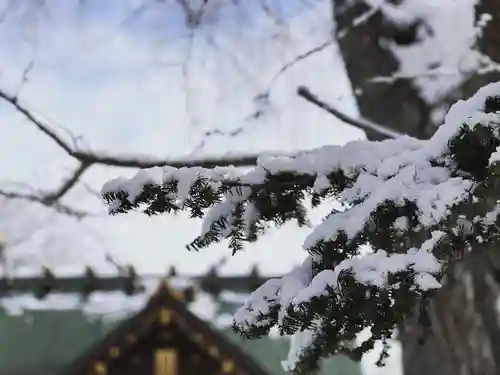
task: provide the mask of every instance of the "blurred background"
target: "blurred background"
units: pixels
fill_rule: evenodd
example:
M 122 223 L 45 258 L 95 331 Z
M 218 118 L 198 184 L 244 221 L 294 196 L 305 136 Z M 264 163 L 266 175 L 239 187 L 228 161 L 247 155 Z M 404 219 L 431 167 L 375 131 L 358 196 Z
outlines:
M 225 332 L 230 314 L 253 288 L 266 278 L 281 275 L 302 262 L 306 255 L 301 245 L 309 229 L 286 224 L 231 258 L 224 243 L 195 254 L 184 249 L 200 230 L 200 222 L 184 215 L 148 217 L 140 213 L 110 217 L 99 195 L 102 184 L 119 175 L 131 176 L 154 159 L 178 166 L 200 164 L 212 159 L 249 168 L 258 155 L 296 152 L 326 145 L 364 139 L 378 140 L 403 133 L 423 139 L 431 136 L 454 101 L 467 97 L 487 82 L 498 80 L 500 6 L 491 0 L 190 0 L 0 0 L 0 157 L 1 311 L 0 373 L 9 375 L 58 374 L 112 328 L 142 309 L 161 278 L 176 273 L 196 287 L 196 296 L 189 306 L 196 315 Z M 358 365 L 338 357 L 325 374 L 454 374 L 454 366 L 466 366 L 475 359 L 457 357 L 451 343 L 437 345 L 438 337 L 419 347 L 411 324 L 392 345 L 387 367 L 376 368 L 377 349 Z M 278 354 L 264 361 L 270 373 L 281 373 L 279 361 L 285 359 L 287 339 L 271 339 Z M 78 293 L 93 276 L 107 279 L 104 289 L 82 299 Z M 477 316 L 495 310 L 495 304 L 477 306 L 457 291 L 456 307 L 466 303 Z M 500 340 L 499 323 L 478 340 Z M 459 338 L 469 337 L 475 328 L 464 320 Z M 321 207 L 311 213 L 313 222 L 320 220 L 326 211 Z M 247 351 L 249 356 L 262 357 L 257 343 Z M 458 275 L 454 291 L 465 288 L 462 275 Z M 217 293 L 205 285 L 215 277 Z M 142 287 L 126 291 L 127 280 Z M 33 364 L 26 360 L 26 350 L 33 354 Z M 90 161 L 73 150 L 96 157 Z M 57 291 L 53 279 L 61 279 Z

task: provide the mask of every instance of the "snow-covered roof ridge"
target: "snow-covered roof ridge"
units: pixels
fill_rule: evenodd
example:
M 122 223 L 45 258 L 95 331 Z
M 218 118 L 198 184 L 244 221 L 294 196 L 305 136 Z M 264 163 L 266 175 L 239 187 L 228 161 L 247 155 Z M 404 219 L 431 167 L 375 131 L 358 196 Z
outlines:
M 24 293 L 7 296 L 0 298 L 0 306 L 8 313 L 14 315 L 20 315 L 26 310 L 64 310 L 79 309 L 90 316 L 94 315 L 110 317 L 127 315 L 141 309 L 157 289 L 160 284 L 161 278 L 154 280 L 149 280 L 143 284 L 144 288 L 141 292 L 131 295 L 127 295 L 122 291 L 96 291 L 90 294 L 87 298 L 83 299 L 81 294 L 77 293 L 50 293 L 43 298 L 38 298 L 31 293 Z
M 255 168 L 245 172 L 229 169 L 183 169 L 167 168 L 141 172 L 135 178 L 113 180 L 103 188 L 103 195 L 110 204 L 111 213 L 123 213 L 145 205 L 148 214 L 189 210 L 191 215 L 205 218 L 201 235 L 190 246 L 196 250 L 227 238 L 233 252 L 241 249 L 244 242 L 255 241 L 269 221 L 278 224 L 294 219 L 301 225 L 307 225 L 306 197 L 316 204 L 328 198 L 339 198 L 344 205 L 342 210 L 334 210 L 312 229 L 303 246 L 310 255 L 302 265 L 282 277 L 272 279 L 256 290 L 235 316 L 235 328 L 245 334 L 258 336 L 277 326 L 285 333 L 297 332 L 300 327 L 314 330 L 313 343 L 320 343 L 322 339 L 335 340 L 337 350 L 358 354 L 371 348 L 377 338 L 391 338 L 391 330 L 410 310 L 405 300 L 414 303 L 441 286 L 442 266 L 459 252 L 483 241 L 491 241 L 484 229 L 495 207 L 489 207 L 491 198 L 483 203 L 481 197 L 500 197 L 491 187 L 500 176 L 500 165 L 494 153 L 500 145 L 500 83 L 493 83 L 481 89 L 471 99 L 458 101 L 449 111 L 444 123 L 430 139 L 425 141 L 407 137 L 377 142 L 355 141 L 342 146 L 326 146 L 291 157 L 262 157 Z M 343 345 L 360 332 L 359 315 L 376 333 L 354 350 Z M 321 356 L 323 352 L 307 348 L 304 355 Z M 371 244 L 373 254 L 362 254 L 362 247 Z M 253 214 L 244 214 L 250 206 Z M 474 219 L 487 215 L 488 220 Z
M 121 291 L 95 291 L 83 299 L 81 294 L 58 292 L 49 294 L 43 298 L 38 298 L 31 293 L 21 293 L 0 297 L 0 309 L 4 310 L 7 315 L 20 316 L 27 311 L 68 311 L 78 310 L 90 319 L 95 318 L 100 318 L 112 321 L 125 319 L 144 308 L 149 300 L 158 290 L 161 285 L 166 279 L 159 277 L 157 278 L 149 278 L 143 282 L 144 288 L 139 292 L 129 295 Z M 235 297 L 230 294 L 226 297 L 226 293 L 222 293 L 218 301 L 210 294 L 198 291 L 193 295 L 194 299 L 188 303 L 189 308 L 200 318 L 211 322 L 221 329 L 231 325 L 226 316 L 218 312 L 220 302 L 232 302 Z M 184 290 L 186 286 L 185 280 L 170 279 L 167 285 L 175 290 Z

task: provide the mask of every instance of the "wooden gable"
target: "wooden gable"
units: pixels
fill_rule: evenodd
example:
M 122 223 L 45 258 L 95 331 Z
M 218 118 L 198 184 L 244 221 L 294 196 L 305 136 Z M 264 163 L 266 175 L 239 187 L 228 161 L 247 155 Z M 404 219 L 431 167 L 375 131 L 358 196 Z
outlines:
M 217 374 L 246 375 L 269 375 L 261 367 L 232 343 L 191 312 L 184 301 L 184 293 L 170 288 L 163 282 L 158 290 L 151 298 L 145 308 L 121 324 L 88 352 L 70 365 L 63 375 L 166 375 Z

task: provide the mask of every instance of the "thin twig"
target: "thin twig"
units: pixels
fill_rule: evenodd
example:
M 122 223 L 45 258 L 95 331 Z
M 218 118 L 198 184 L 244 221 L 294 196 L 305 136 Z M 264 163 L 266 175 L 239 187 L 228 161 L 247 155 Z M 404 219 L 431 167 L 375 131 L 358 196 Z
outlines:
M 46 199 L 49 202 L 55 202 L 62 198 L 79 180 L 83 174 L 92 164 L 86 163 L 81 163 L 80 165 L 74 172 L 66 181 L 62 183 L 59 189 L 52 194 L 48 195 Z
M 59 200 L 55 201 L 52 199 L 48 199 L 51 195 L 41 194 L 31 194 L 0 190 L 0 196 L 9 199 L 19 199 L 24 200 L 35 203 L 38 203 L 51 208 L 60 213 L 80 219 L 89 216 L 93 216 L 88 212 L 84 211 L 73 208 L 66 205 L 60 202 Z
M 363 130 L 375 133 L 386 139 L 397 138 L 405 135 L 391 129 L 386 126 L 375 123 L 366 119 L 361 118 L 355 119 L 336 109 L 319 99 L 316 95 L 312 94 L 308 88 L 300 85 L 297 90 L 297 94 L 301 97 L 328 112 L 344 122 Z
M 267 91 L 265 92 L 269 93 L 272 89 L 276 82 L 281 76 L 298 63 L 308 58 L 313 55 L 322 51 L 333 44 L 334 40 L 330 39 L 323 43 L 303 53 L 296 56 L 291 60 L 285 63 L 281 68 L 274 76 L 271 82 Z
M 82 163 L 90 165 L 95 164 L 118 167 L 137 168 L 144 169 L 159 166 L 170 166 L 178 168 L 200 166 L 207 168 L 212 168 L 216 166 L 234 166 L 239 167 L 255 165 L 259 156 L 255 154 L 233 154 L 235 155 L 228 154 L 220 156 L 209 156 L 197 159 L 184 159 L 156 158 L 145 155 L 131 155 L 109 154 L 108 153 L 74 148 L 47 125 L 38 119 L 26 108 L 19 103 L 16 97 L 9 96 L 0 90 L 0 97 L 11 104 L 37 127 L 41 131 L 46 135 L 69 155 Z
M 21 113 L 35 125 L 41 131 L 51 139 L 68 154 L 72 156 L 72 150 L 68 143 L 63 140 L 50 128 L 35 118 L 33 114 L 27 109 L 18 103 L 17 97 L 11 96 L 0 90 L 0 97 L 13 106 L 17 111 Z
M 177 0 L 177 3 L 181 6 L 185 13 L 186 17 L 186 24 L 192 29 L 193 29 L 199 26 L 206 6 L 207 6 L 208 1 L 204 0 L 198 9 L 191 8 L 188 0 Z

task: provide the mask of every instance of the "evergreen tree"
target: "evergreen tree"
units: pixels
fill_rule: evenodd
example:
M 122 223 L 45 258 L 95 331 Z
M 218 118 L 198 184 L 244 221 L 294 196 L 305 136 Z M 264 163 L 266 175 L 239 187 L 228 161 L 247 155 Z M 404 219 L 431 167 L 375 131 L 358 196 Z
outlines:
M 500 81 L 500 71 L 494 67 L 500 56 L 498 39 L 500 24 L 498 0 L 444 0 L 438 1 L 412 0 L 384 1 L 362 0 L 330 0 L 334 8 L 335 34 L 359 111 L 360 116 L 399 132 L 423 139 L 428 139 L 442 122 L 447 110 L 457 99 L 466 98 L 488 83 Z M 483 252 L 483 256 L 466 259 L 448 270 L 446 284 L 429 305 L 430 329 L 427 330 L 425 343 L 421 344 L 422 328 L 416 320 L 418 312 L 409 318 L 397 331 L 402 348 L 402 363 L 404 375 L 425 375 L 429 374 L 452 375 L 491 375 L 500 373 L 500 324 L 496 302 L 500 294 L 500 258 Z M 369 139 L 381 140 L 380 134 L 365 132 Z M 445 71 L 455 73 L 451 75 L 437 73 Z
M 409 137 L 383 141 L 355 141 L 342 146 L 327 146 L 289 158 L 262 158 L 253 170 L 244 173 L 232 168 L 157 168 L 141 171 L 132 179 L 118 178 L 106 184 L 102 193 L 114 215 L 141 208 L 148 215 L 186 211 L 193 217 L 204 217 L 201 234 L 186 247 L 195 251 L 227 238 L 232 254 L 243 249 L 245 243 L 256 241 L 270 224 L 280 225 L 293 219 L 300 226 L 309 225 L 306 205 L 310 201 L 314 207 L 335 197 L 342 202 L 343 210 L 334 209 L 313 229 L 302 245 L 309 255 L 301 266 L 280 278 L 270 280 L 255 291 L 234 316 L 234 329 L 250 340 L 265 335 L 276 325 L 282 334 L 296 334 L 297 359 L 290 366 L 297 373 L 308 373 L 317 369 L 319 359 L 339 353 L 358 359 L 379 340 L 385 341 L 393 336 L 394 329 L 418 308 L 422 326 L 428 323 L 427 308 L 428 302 L 444 282 L 449 266 L 479 252 L 497 251 L 500 205 L 500 82 L 483 87 L 468 101 L 460 101 L 451 108 L 444 123 L 430 140 L 419 140 Z M 371 337 L 353 348 L 352 341 L 366 327 L 371 328 Z M 380 359 L 381 365 L 386 355 L 385 350 Z M 371 252 L 362 251 L 370 246 Z

